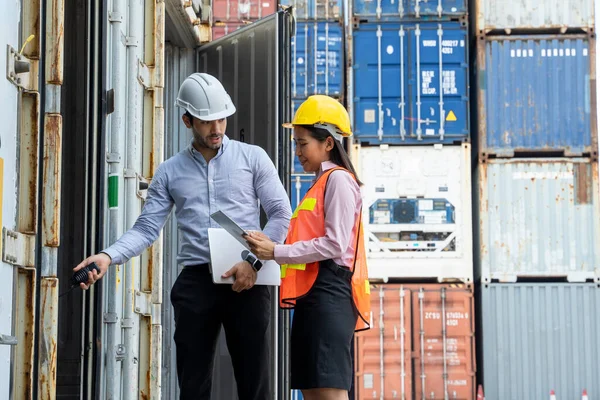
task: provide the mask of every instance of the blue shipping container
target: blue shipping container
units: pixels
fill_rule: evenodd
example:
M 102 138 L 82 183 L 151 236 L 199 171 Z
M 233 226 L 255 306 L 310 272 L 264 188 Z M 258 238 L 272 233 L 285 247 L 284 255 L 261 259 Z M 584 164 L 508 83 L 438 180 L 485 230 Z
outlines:
M 595 91 L 595 81 L 589 80 L 595 45 L 586 35 L 491 37 L 479 41 L 479 54 L 485 54 L 478 66 L 480 79 L 478 88 L 479 102 L 478 116 L 481 142 L 480 151 L 485 154 L 512 157 L 515 152 L 548 151 L 564 151 L 566 156 L 589 154 L 597 136 L 595 128 L 596 110 L 591 102 L 590 91 Z
M 313 174 L 292 174 L 290 181 L 290 193 L 291 207 L 294 212 L 298 205 L 302 200 L 308 190 L 312 185 L 315 175 Z
M 341 0 L 328 0 L 324 1 L 308 0 L 281 0 L 280 4 L 284 6 L 291 6 L 295 9 L 294 14 L 297 21 L 308 20 L 325 20 L 329 21 L 334 20 L 341 20 L 343 9 Z
M 399 144 L 454 143 L 467 141 L 469 134 L 469 108 L 467 27 L 457 22 L 431 23 L 431 22 L 418 23 L 360 24 L 354 32 L 354 100 L 354 134 L 358 141 L 370 144 Z
M 459 17 L 467 14 L 467 0 L 353 0 L 353 14 L 358 17 L 362 17 L 369 20 L 375 19 L 379 21 L 402 21 L 419 19 L 424 20 L 441 19 L 445 17 Z
M 291 53 L 292 61 L 292 98 L 305 98 L 314 94 L 323 94 L 335 97 L 342 97 L 344 90 L 344 63 L 343 28 L 338 22 L 297 22 L 296 34 L 292 39 Z

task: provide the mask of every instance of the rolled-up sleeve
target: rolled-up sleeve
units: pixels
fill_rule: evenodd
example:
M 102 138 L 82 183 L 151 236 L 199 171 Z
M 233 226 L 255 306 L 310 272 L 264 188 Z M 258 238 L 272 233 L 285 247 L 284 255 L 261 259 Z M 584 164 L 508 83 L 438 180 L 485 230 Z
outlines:
M 353 233 L 357 208 L 357 198 L 360 192 L 357 184 L 349 173 L 342 171 L 335 171 L 329 176 L 324 200 L 325 222 L 325 236 L 306 241 L 301 241 L 288 245 L 276 245 L 274 253 L 275 261 L 281 264 L 291 264 L 316 262 L 329 259 L 338 259 L 342 257 L 354 238 Z
M 152 245 L 159 235 L 174 204 L 167 188 L 167 178 L 164 170 L 163 163 L 157 170 L 148 189 L 148 195 L 140 215 L 137 219 L 133 227 L 129 230 L 110 247 L 102 251 L 110 256 L 113 264 L 123 264 L 133 257 L 140 255 L 145 249 Z
M 257 148 L 255 156 L 255 164 L 254 185 L 257 196 L 269 220 L 263 230 L 266 235 L 272 240 L 277 243 L 282 243 L 286 237 L 292 213 L 289 199 L 285 190 L 279 178 L 276 168 L 271 160 L 263 149 Z

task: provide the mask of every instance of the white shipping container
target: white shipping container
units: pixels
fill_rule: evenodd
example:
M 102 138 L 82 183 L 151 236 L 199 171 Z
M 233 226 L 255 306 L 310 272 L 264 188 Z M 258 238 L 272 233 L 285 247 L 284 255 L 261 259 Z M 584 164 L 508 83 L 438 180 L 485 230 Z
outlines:
M 517 29 L 572 28 L 581 28 L 585 29 L 594 27 L 594 0 L 545 0 L 541 1 L 525 0 L 477 0 L 475 3 L 476 25 L 477 32 L 481 34 L 494 30 Z
M 567 278 L 569 282 L 580 282 L 591 279 L 600 281 L 600 252 L 598 248 L 600 221 L 598 178 L 598 163 L 584 158 L 551 159 L 495 159 L 479 165 L 476 192 L 479 196 L 479 235 L 477 239 L 482 282 L 497 280 L 504 282 L 514 282 L 521 277 Z
M 17 111 L 18 97 L 18 88 L 4 76 L 0 81 L 0 96 L 2 103 L 0 110 L 0 119 L 3 125 L 0 146 L 0 228 L 6 228 L 10 230 L 16 230 L 16 216 L 18 179 L 17 170 L 17 154 L 18 144 L 17 135 L 18 131 L 17 127 L 18 115 Z M 13 336 L 13 311 L 14 307 L 13 296 L 13 278 L 16 267 L 0 260 L 0 335 Z M 0 41 L 3 47 L 0 53 L 0 65 L 6 68 L 8 55 L 6 48 L 8 44 L 19 51 L 19 30 L 20 10 L 18 2 L 11 1 L 4 4 L 2 13 L 0 13 Z M 10 398 L 11 362 L 11 346 L 5 345 L 0 339 L 0 398 L 5 399 Z M 6 243 L 0 243 L 0 250 L 4 247 Z
M 459 146 L 403 146 L 353 147 L 353 158 L 360 178 L 363 183 L 363 218 L 365 230 L 370 279 L 379 280 L 398 278 L 436 278 L 439 282 L 457 280 L 469 283 L 473 278 L 471 200 L 470 144 L 466 143 Z

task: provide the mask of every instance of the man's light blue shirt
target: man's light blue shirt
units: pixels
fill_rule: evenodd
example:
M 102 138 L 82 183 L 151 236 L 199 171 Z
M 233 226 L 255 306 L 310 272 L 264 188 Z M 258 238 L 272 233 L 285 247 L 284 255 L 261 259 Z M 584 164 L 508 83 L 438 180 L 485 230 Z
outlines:
M 275 167 L 265 151 L 260 147 L 228 139 L 225 135 L 221 147 L 214 159 L 207 163 L 203 156 L 190 145 L 185 149 L 161 164 L 153 177 L 142 212 L 131 229 L 109 248 L 103 251 L 111 257 L 113 264 L 121 264 L 140 254 L 157 239 L 174 204 L 181 239 L 178 256 L 178 263 L 185 266 L 208 263 L 210 259 L 208 240 L 208 227 L 220 228 L 209 216 L 220 209 L 246 230 L 260 230 L 260 206 L 262 206 L 269 220 L 263 231 L 274 241 L 280 243 L 285 239 L 292 213 L 288 196 L 280 181 Z

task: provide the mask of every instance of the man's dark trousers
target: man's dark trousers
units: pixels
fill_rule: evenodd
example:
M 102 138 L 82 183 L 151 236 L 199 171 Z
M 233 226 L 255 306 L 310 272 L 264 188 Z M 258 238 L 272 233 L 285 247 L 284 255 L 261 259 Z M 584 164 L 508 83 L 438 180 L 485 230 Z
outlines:
M 171 299 L 174 309 L 176 327 L 174 337 L 176 347 L 178 380 L 181 394 L 180 400 L 210 400 L 214 356 L 221 325 L 224 327 L 229 352 L 231 357 L 240 400 L 266 400 L 271 398 L 271 382 L 270 365 L 271 351 L 269 342 L 270 334 L 269 330 L 271 310 L 269 287 L 260 285 L 236 294 L 228 284 L 214 284 L 207 265 L 184 268 L 172 288 Z

